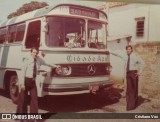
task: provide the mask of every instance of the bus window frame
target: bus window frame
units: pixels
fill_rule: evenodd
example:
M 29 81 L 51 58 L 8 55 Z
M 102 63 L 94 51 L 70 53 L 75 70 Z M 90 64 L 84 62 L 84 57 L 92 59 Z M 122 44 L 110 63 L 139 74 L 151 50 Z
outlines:
M 9 25 L 7 31 L 7 43 L 10 44 L 14 43 L 15 41 L 16 34 L 17 30 L 17 24 L 13 24 L 15 25 Z M 15 36 L 14 34 L 14 38 L 13 41 L 10 41 L 11 35 L 11 33 L 13 33 L 14 32 Z M 15 30 L 16 31 L 10 32 L 10 30 L 12 27 L 15 27 Z
M 21 44 L 23 41 L 25 36 L 26 28 L 26 23 L 24 22 L 20 23 L 18 23 L 13 25 L 9 25 L 7 29 L 7 41 L 6 39 L 7 44 Z M 23 37 L 21 41 L 16 41 L 17 35 L 17 28 L 20 26 L 23 25 L 25 26 L 24 31 Z M 8 38 L 9 36 L 9 28 L 12 26 L 16 26 L 15 38 L 13 42 L 9 42 Z
M 24 39 L 26 30 L 26 23 L 22 23 L 18 25 L 17 24 L 17 29 L 18 31 L 18 27 L 24 25 L 25 26 L 24 29 L 23 37 L 21 41 L 16 41 L 17 37 L 17 30 L 16 33 L 15 42 L 13 43 L 22 43 Z
M 3 27 L 1 28 L 0 29 L 1 30 L 6 30 L 5 39 L 2 44 L 1 42 L 0 45 L 4 45 L 6 43 L 7 39 L 7 34 L 8 28 L 7 27 Z

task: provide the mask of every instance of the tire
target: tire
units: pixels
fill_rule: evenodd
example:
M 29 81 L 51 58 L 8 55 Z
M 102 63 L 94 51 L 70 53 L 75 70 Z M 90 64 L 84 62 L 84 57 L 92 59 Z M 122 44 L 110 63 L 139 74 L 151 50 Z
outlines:
M 17 104 L 18 103 L 18 99 L 19 93 L 17 82 L 18 82 L 18 77 L 16 75 L 12 75 L 10 79 L 9 86 L 9 94 L 11 99 L 13 103 Z

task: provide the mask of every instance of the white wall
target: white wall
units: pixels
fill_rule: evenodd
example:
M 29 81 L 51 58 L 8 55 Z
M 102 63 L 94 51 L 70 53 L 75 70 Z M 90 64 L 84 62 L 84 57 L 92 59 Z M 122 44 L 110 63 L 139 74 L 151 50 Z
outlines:
M 130 7 L 126 6 L 122 8 L 120 8 L 118 7 L 110 9 L 109 12 L 109 25 L 108 30 L 109 28 L 109 34 L 110 36 L 125 35 L 131 35 L 129 34 L 133 35 L 133 30 L 134 32 L 132 25 L 133 27 L 134 21 L 133 23 L 133 18 L 132 16 L 134 13 L 133 9 L 130 9 Z
M 149 8 L 150 11 L 149 16 L 150 14 L 149 19 L 149 40 L 152 41 L 160 41 L 160 12 L 159 14 L 160 10 L 160 5 L 150 5 Z
M 108 26 L 110 36 L 125 35 L 131 35 L 132 37 L 132 41 L 138 42 L 147 41 L 160 41 L 160 15 L 159 13 L 160 9 L 160 5 L 144 4 L 130 4 L 125 6 L 112 8 L 109 11 L 109 28 Z M 135 18 L 139 18 L 137 17 L 145 17 L 145 24 L 144 29 L 145 29 L 144 33 L 144 37 L 136 37 L 136 23 Z

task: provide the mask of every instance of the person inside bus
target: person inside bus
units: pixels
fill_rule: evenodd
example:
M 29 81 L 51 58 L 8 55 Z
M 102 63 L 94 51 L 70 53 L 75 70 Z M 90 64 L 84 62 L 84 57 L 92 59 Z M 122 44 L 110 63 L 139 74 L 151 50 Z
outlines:
M 18 104 L 16 113 L 18 114 L 27 113 L 27 101 L 28 92 L 30 92 L 30 113 L 38 113 L 38 106 L 37 93 L 36 80 L 36 76 L 41 65 L 45 65 L 52 68 L 60 68 L 60 66 L 58 65 L 52 64 L 54 65 L 47 64 L 43 59 L 38 56 L 39 50 L 38 48 L 34 47 L 32 48 L 31 49 L 31 53 L 30 57 L 26 58 L 23 63 L 22 72 L 22 76 L 24 80 L 20 81 L 19 90 L 20 94 L 19 95 Z

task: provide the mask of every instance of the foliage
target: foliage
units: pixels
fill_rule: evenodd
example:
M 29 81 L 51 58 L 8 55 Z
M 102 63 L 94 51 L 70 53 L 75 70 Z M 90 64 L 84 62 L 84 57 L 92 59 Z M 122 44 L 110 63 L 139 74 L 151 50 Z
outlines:
M 44 2 L 30 1 L 32 2 L 28 3 L 25 4 L 17 10 L 17 11 L 10 14 L 9 14 L 7 18 L 9 19 L 15 17 L 26 13 L 34 10 L 42 8 L 46 6 L 47 6 L 49 5 L 45 2 Z

